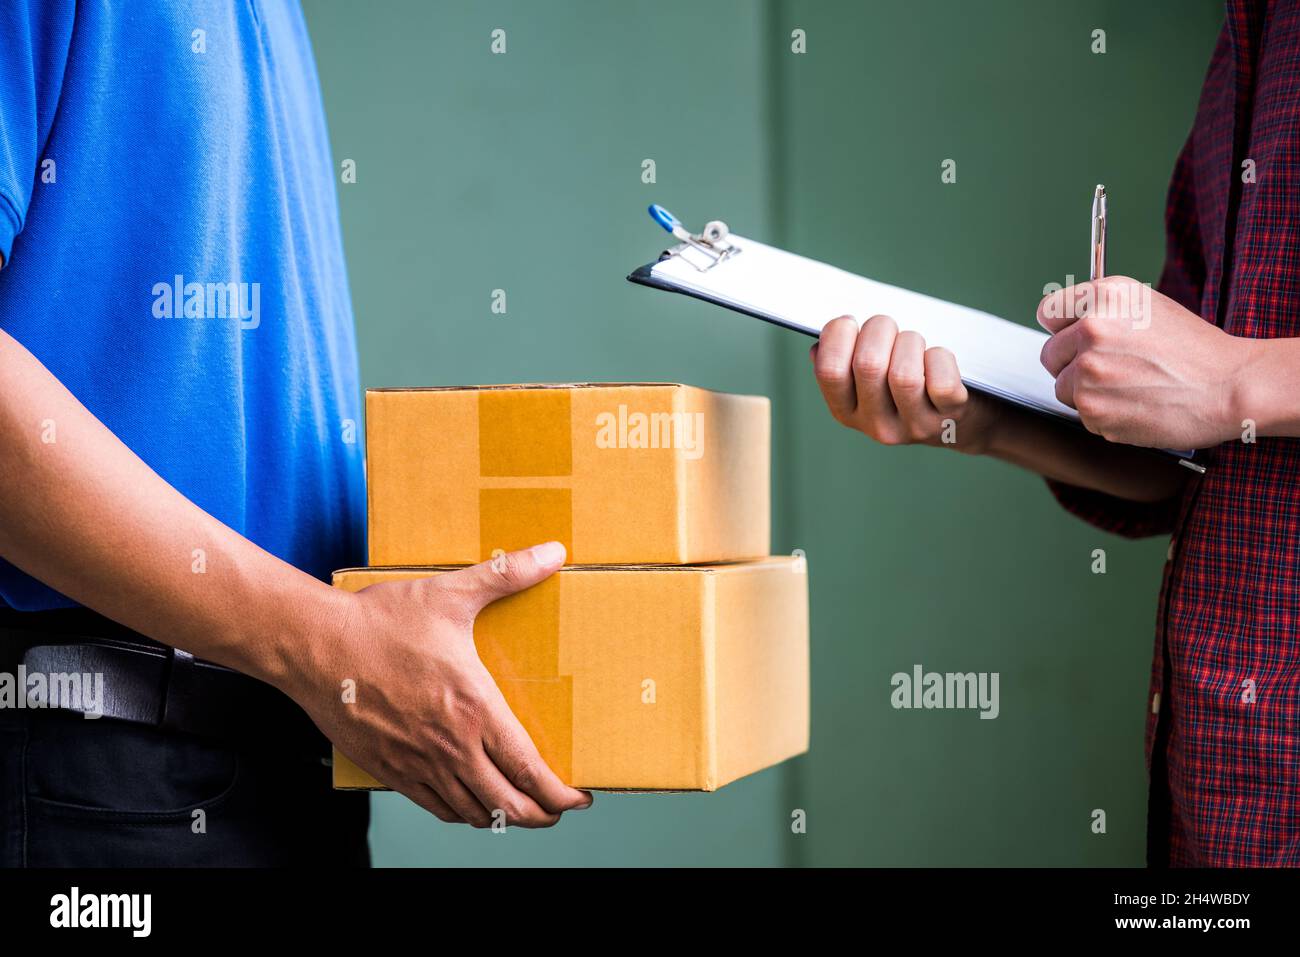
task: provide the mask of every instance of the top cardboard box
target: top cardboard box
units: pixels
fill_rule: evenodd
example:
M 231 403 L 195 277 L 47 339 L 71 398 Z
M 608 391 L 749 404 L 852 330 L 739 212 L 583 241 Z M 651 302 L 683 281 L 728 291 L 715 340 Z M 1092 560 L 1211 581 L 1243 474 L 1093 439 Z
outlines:
M 366 396 L 369 564 L 377 566 L 475 563 L 507 551 L 554 539 L 565 543 L 570 564 L 682 564 L 748 560 L 766 556 L 770 548 L 770 407 L 766 397 L 730 395 L 678 384 L 621 383 L 617 384 L 516 385 L 368 390 Z

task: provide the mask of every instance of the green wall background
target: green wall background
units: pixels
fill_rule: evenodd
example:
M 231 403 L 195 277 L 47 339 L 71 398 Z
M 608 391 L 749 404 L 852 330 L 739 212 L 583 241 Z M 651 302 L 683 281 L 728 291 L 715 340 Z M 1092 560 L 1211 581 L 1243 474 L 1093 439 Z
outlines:
M 813 601 L 813 743 L 809 755 L 707 795 L 599 795 L 593 808 L 546 832 L 485 833 L 444 826 L 395 795 L 375 796 L 375 864 L 1140 865 L 1146 808 L 1141 730 L 1163 541 L 1126 542 L 1090 529 L 1058 509 L 1040 481 L 1002 465 L 928 449 L 884 449 L 836 425 L 825 412 L 808 366 L 806 339 L 689 300 L 652 293 L 622 279 L 665 245 L 643 208 L 660 201 L 696 226 L 710 218 L 838 265 L 1030 323 L 1044 284 L 1086 271 L 1087 204 L 1093 183 L 1106 182 L 1111 195 L 1110 271 L 1155 281 L 1162 256 L 1162 202 L 1172 162 L 1186 134 L 1222 13 L 1211 0 L 1150 2 L 724 0 L 456 2 L 306 0 L 337 164 L 355 160 L 357 179 L 339 190 L 365 386 L 545 380 L 670 380 L 772 396 L 774 404 L 774 551 L 808 553 Z M 889 677 L 918 663 L 933 671 L 999 671 L 1002 713 L 893 711 Z M 488 41 L 493 28 L 506 29 L 507 53 L 493 56 Z M 1107 550 L 1107 574 L 1091 574 L 1093 548 Z M 791 834 L 791 810 L 807 812 L 807 834 Z M 492 289 L 506 290 L 507 314 L 491 313 Z M 1092 809 L 1106 810 L 1107 834 L 1091 833 Z M 956 160 L 957 183 L 940 183 L 940 163 Z M 807 53 L 790 52 L 793 29 L 807 31 Z M 1106 53 L 1090 52 L 1092 30 L 1106 30 Z M 645 158 L 655 160 L 657 183 L 641 182 Z

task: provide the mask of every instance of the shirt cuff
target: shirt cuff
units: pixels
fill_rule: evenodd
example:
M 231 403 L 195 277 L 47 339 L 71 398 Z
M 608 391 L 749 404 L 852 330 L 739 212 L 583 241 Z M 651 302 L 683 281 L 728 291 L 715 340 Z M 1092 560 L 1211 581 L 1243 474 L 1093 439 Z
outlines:
M 1129 538 L 1139 538 L 1173 533 L 1176 523 L 1180 498 L 1175 495 L 1164 501 L 1147 503 L 1128 500 L 1093 490 L 1048 479 L 1047 485 L 1060 504 L 1068 511 L 1097 528 Z

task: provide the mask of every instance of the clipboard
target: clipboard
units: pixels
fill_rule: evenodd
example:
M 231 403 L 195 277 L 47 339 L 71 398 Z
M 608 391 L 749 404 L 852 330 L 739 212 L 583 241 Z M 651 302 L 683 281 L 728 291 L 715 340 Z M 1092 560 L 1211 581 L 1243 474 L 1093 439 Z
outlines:
M 985 312 L 874 280 L 731 233 L 723 221 L 710 221 L 699 235 L 690 233 L 667 209 L 651 205 L 650 216 L 680 242 L 654 261 L 633 271 L 627 278 L 633 283 L 689 296 L 816 338 L 830 319 L 847 314 L 861 319 L 878 314 L 889 314 L 902 330 L 919 332 L 929 345 L 943 345 L 955 354 L 964 382 L 969 388 L 1083 429 L 1077 412 L 1056 399 L 1054 379 L 1040 363 L 1040 353 L 1048 335 Z M 1193 451 L 1155 450 L 1177 457 L 1182 465 L 1202 474 L 1205 467 L 1192 461 Z

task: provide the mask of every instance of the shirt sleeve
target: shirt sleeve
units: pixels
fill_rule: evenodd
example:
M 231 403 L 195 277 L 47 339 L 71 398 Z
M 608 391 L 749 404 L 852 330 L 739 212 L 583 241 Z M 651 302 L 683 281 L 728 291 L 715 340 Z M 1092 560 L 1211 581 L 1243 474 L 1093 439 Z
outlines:
M 53 123 L 63 81 L 75 14 L 75 0 L 3 0 L 0 4 L 0 36 L 3 40 L 3 54 L 0 58 L 0 256 L 8 263 L 15 238 L 25 223 L 39 169 Z
M 1192 164 L 1194 130 L 1184 145 L 1175 166 L 1166 204 L 1166 258 L 1157 289 L 1194 313 L 1200 314 L 1206 272 L 1196 208 Z M 1140 503 L 1048 479 L 1048 486 L 1058 501 L 1070 512 L 1098 528 L 1132 538 L 1172 533 L 1177 520 L 1179 497 L 1174 496 L 1162 502 Z
M 1180 499 L 1177 495 L 1161 502 L 1145 503 L 1123 499 L 1100 492 L 1048 479 L 1047 484 L 1057 500 L 1066 510 L 1097 528 L 1130 538 L 1139 538 L 1172 533 L 1175 527 Z

